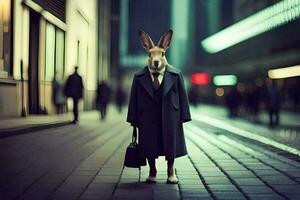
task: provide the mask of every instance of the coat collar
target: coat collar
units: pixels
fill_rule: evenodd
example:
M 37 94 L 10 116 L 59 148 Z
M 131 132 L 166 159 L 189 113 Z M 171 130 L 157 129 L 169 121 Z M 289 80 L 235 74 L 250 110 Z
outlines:
M 169 65 L 167 65 L 166 68 L 164 76 L 164 82 L 163 95 L 166 95 L 170 89 L 171 89 L 177 78 L 177 74 L 179 73 L 176 69 Z M 151 79 L 150 74 L 150 73 L 147 66 L 137 72 L 136 75 L 139 77 L 140 81 L 141 84 L 152 98 L 154 97 L 154 93 Z

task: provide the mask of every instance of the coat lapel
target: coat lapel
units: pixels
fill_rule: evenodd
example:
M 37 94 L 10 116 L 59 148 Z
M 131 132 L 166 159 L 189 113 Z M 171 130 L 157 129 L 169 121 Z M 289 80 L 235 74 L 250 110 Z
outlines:
M 166 70 L 164 76 L 164 82 L 163 95 L 166 95 L 172 87 L 175 82 L 176 78 L 176 76 L 172 75 L 172 72 L 171 74 L 168 66 L 166 66 Z
M 142 85 L 149 95 L 153 98 L 154 96 L 153 91 L 153 87 L 149 71 L 147 67 L 146 66 L 141 74 L 140 79 L 141 86 Z
M 154 94 L 152 82 L 150 75 L 150 73 L 147 66 L 142 70 L 140 71 L 138 75 L 139 75 L 140 83 L 151 97 L 154 98 Z M 173 75 L 174 71 L 167 65 L 166 67 L 163 83 L 164 81 L 163 95 L 166 95 L 172 87 L 176 80 L 176 76 Z

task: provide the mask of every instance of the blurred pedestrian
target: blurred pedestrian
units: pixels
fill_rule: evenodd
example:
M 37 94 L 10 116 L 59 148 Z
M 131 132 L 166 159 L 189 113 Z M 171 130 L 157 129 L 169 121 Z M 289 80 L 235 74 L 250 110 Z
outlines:
M 300 97 L 300 92 L 299 94 L 298 90 L 300 83 L 300 81 L 298 81 L 292 85 L 289 89 L 288 91 L 289 95 L 289 96 L 291 99 L 292 100 L 294 109 L 297 110 L 298 108 Z
M 98 85 L 97 89 L 96 104 L 97 109 L 100 111 L 100 119 L 103 120 L 104 120 L 106 116 L 107 106 L 110 100 L 111 89 L 105 81 L 101 81 Z
M 236 88 L 237 87 L 231 87 L 225 98 L 225 102 L 229 112 L 229 117 L 237 117 L 238 115 L 238 113 L 239 107 L 242 101 L 242 97 Z
M 275 82 L 270 79 L 267 79 L 266 81 L 265 94 L 265 100 L 266 108 L 268 109 L 269 117 L 269 125 L 272 127 L 278 126 L 279 124 L 280 118 L 279 114 L 281 103 L 281 95 L 279 89 L 276 87 Z
M 247 110 L 249 115 L 252 116 L 249 118 L 255 122 L 258 122 L 259 105 L 260 101 L 260 91 L 258 87 L 252 84 L 250 84 L 247 89 L 246 100 L 246 110 Z
M 193 85 L 192 85 L 188 91 L 188 95 L 189 101 L 192 106 L 196 106 L 198 105 L 200 101 L 200 97 L 197 86 Z
M 126 99 L 126 95 L 124 91 L 120 85 L 118 85 L 116 92 L 116 104 L 118 108 L 119 113 L 123 112 L 122 111 L 122 108 L 124 104 Z
M 64 108 L 66 104 L 66 97 L 64 93 L 64 82 L 62 78 L 62 75 L 57 71 L 55 76 L 52 82 L 52 96 L 53 104 L 54 104 L 56 108 L 56 112 L 57 114 L 61 114 L 64 112 Z
M 76 65 L 74 73 L 69 76 L 67 80 L 65 85 L 64 92 L 67 97 L 71 97 L 73 101 L 73 110 L 74 118 L 73 123 L 77 123 L 78 121 L 78 117 L 79 113 L 78 108 L 78 104 L 80 99 L 83 98 L 83 90 L 84 88 L 81 76 L 78 73 L 78 68 Z

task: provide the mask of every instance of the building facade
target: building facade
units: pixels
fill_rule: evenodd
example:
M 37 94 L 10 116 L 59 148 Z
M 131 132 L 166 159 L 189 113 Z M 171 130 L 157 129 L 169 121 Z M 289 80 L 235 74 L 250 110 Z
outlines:
M 110 49 L 109 29 L 109 14 L 110 10 L 108 1 L 100 1 L 94 0 L 84 1 L 74 0 L 70 1 L 62 0 L 0 0 L 0 117 L 11 117 L 32 114 L 51 114 L 55 112 L 54 106 L 52 100 L 52 81 L 55 79 L 66 79 L 68 75 L 72 73 L 75 66 L 79 66 L 79 74 L 82 76 L 85 88 L 84 95 L 84 99 L 81 104 L 81 108 L 87 110 L 92 108 L 98 79 L 103 79 L 103 73 L 108 78 L 109 54 L 99 50 L 102 48 Z M 106 12 L 106 18 L 99 20 L 100 12 Z M 103 5 L 105 7 L 100 10 Z

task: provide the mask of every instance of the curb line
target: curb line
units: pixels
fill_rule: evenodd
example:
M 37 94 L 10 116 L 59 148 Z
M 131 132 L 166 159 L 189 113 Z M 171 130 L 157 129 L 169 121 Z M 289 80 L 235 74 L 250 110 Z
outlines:
M 14 136 L 19 135 L 30 133 L 42 130 L 58 127 L 69 125 L 72 123 L 69 121 L 63 121 L 63 122 L 44 124 L 29 126 L 31 125 L 27 126 L 18 128 L 0 129 L 0 139 Z

